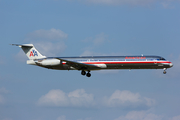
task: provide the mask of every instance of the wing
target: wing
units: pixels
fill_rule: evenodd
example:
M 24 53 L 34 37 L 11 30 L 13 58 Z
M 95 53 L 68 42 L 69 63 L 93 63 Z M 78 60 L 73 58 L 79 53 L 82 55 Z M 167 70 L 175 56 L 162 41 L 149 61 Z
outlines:
M 90 64 L 86 64 L 73 61 L 71 61 L 59 58 L 55 58 L 58 59 L 62 61 L 66 62 L 67 65 L 71 66 L 76 69 L 79 70 L 96 70 L 100 69 L 100 67 Z

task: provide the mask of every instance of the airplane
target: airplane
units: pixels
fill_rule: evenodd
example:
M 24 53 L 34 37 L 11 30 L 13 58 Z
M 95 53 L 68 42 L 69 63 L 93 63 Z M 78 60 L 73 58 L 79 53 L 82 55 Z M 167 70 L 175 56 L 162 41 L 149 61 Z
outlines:
M 162 57 L 158 56 L 143 56 L 145 55 L 137 56 L 90 56 L 70 57 L 47 57 L 43 55 L 39 52 L 36 49 L 33 44 L 12 44 L 10 45 L 18 46 L 22 49 L 29 59 L 28 61 L 27 59 L 27 64 L 31 65 L 35 65 L 41 67 L 58 70 L 76 70 L 81 71 L 81 75 L 88 76 L 86 77 L 91 77 L 91 75 L 90 71 L 97 70 L 102 70 L 111 69 L 109 70 L 116 69 L 163 69 L 163 73 L 166 74 L 166 68 L 170 68 L 174 65 L 169 61 L 168 61 Z

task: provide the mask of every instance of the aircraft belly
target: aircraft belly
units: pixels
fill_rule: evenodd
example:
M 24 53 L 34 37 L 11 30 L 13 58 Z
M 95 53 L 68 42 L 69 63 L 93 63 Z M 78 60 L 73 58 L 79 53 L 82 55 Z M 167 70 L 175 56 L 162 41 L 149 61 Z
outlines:
M 161 69 L 166 67 L 164 66 L 160 66 L 157 64 L 151 63 L 147 63 L 149 64 L 107 64 L 107 69 Z
M 107 69 L 158 69 L 169 68 L 169 66 L 168 65 L 164 65 L 159 63 L 147 63 L 149 64 L 145 63 L 142 63 L 138 64 L 102 64 L 104 65 L 100 64 L 99 67 L 100 68 L 93 68 L 93 67 L 86 70 L 94 70 Z M 44 68 L 59 70 L 77 70 L 77 69 L 73 67 L 66 64 L 61 64 L 61 65 L 46 67 Z M 93 64 L 97 66 L 99 65 L 95 64 Z M 43 67 L 42 65 L 41 67 Z M 79 70 L 81 70 L 80 68 Z M 85 70 L 87 69 L 83 69 Z

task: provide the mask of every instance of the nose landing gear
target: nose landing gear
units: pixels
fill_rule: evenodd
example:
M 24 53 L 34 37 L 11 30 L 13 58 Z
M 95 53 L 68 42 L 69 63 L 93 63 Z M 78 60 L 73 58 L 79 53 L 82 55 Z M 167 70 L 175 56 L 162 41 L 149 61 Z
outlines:
M 163 73 L 164 74 L 168 73 L 166 71 L 167 68 L 162 69 L 164 70 Z

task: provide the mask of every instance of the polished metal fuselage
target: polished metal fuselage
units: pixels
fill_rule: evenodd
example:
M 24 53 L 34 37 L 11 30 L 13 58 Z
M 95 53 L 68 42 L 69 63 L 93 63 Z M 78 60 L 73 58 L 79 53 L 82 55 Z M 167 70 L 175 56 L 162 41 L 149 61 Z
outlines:
M 174 65 L 170 62 L 159 56 L 89 56 L 85 57 L 59 57 L 59 59 L 63 59 L 79 63 L 82 63 L 97 66 L 99 67 L 93 67 L 85 69 L 78 69 L 79 70 L 88 70 L 86 71 L 105 69 L 160 69 L 169 68 L 173 66 Z M 77 69 L 73 67 L 67 64 L 63 61 L 61 61 L 61 64 L 53 66 L 44 66 L 36 64 L 36 65 L 50 69 L 63 70 L 77 70 Z M 51 59 L 57 59 L 57 57 L 48 57 L 50 58 L 41 59 L 41 61 Z

